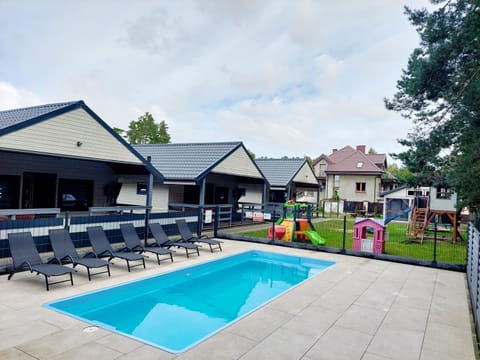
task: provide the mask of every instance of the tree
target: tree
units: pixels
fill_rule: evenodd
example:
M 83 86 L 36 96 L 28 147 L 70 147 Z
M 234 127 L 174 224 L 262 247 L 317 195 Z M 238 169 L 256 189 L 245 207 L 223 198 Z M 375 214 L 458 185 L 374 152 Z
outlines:
M 395 162 L 387 167 L 387 171 L 391 174 L 397 179 L 400 184 L 405 185 L 411 186 L 415 185 L 415 174 L 411 173 L 407 167 L 399 167 Z
M 431 13 L 425 9 L 417 10 L 406 8 L 406 14 L 420 36 L 420 45 L 411 53 L 407 66 L 397 84 L 397 90 L 392 99 L 385 99 L 387 109 L 399 112 L 405 117 L 413 120 L 414 126 L 405 139 L 397 140 L 409 150 L 395 155 L 416 175 L 416 182 L 420 185 L 429 185 L 434 184 L 453 187 L 458 193 L 461 206 L 469 206 L 476 211 L 480 203 L 480 188 L 475 179 L 480 178 L 480 101 L 480 3 L 476 0 L 431 0 L 437 7 Z
M 161 144 L 170 143 L 170 136 L 168 132 L 168 126 L 165 121 L 161 121 L 159 124 L 155 123 L 153 116 L 147 112 L 145 114 L 139 117 L 137 121 L 131 121 L 129 125 L 129 130 L 127 131 L 127 135 L 129 143 L 134 144 Z
M 254 152 L 249 149 L 247 149 L 248 154 L 252 160 L 255 160 L 256 156 Z

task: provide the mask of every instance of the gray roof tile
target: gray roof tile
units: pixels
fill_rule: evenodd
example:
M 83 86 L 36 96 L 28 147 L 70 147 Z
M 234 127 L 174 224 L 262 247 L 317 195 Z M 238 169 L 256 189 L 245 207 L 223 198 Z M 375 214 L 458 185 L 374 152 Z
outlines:
M 10 110 L 0 111 L 0 130 L 3 130 L 13 126 L 19 125 L 24 122 L 35 119 L 50 113 L 56 111 L 74 104 L 79 102 L 77 101 L 73 101 L 71 102 L 67 102 L 51 104 L 30 107 Z
M 256 159 L 255 161 L 257 165 L 260 169 L 271 186 L 275 187 L 276 186 L 286 187 L 293 179 L 296 174 L 306 161 L 305 159 Z
M 192 181 L 197 180 L 203 176 L 212 168 L 223 160 L 242 144 L 241 142 L 224 142 L 220 143 L 193 143 L 159 144 L 134 145 L 134 148 L 145 158 L 151 155 L 151 163 L 156 169 L 162 173 L 166 180 Z

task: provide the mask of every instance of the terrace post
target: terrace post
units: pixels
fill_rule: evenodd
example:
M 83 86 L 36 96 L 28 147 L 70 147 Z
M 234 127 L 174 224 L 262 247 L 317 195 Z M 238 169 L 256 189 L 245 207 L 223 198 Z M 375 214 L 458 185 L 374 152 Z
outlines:
M 274 242 L 275 238 L 275 227 L 276 219 L 275 221 L 276 215 L 276 206 L 274 203 L 272 213 L 272 219 L 271 217 L 272 223 L 272 234 L 271 239 L 272 243 Z
M 144 240 L 147 241 L 148 235 L 148 230 L 149 220 L 152 204 L 153 181 L 153 174 L 149 173 L 147 190 L 146 203 L 145 215 L 144 232 Z M 147 159 L 148 162 L 151 163 L 151 156 L 148 156 Z

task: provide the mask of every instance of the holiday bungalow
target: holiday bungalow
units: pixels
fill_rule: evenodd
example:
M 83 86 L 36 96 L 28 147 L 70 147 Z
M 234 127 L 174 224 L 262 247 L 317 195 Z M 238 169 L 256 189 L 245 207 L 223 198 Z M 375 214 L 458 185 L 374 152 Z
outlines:
M 134 149 L 140 153 L 148 162 L 163 175 L 163 182 L 153 178 L 152 208 L 156 211 L 165 211 L 174 208 L 220 205 L 229 206 L 236 211 L 240 199 L 250 190 L 255 194 L 251 199 L 261 203 L 266 185 L 266 181 L 262 173 L 249 155 L 242 142 L 221 142 L 219 143 L 187 143 L 135 145 Z M 144 177 L 132 174 L 121 176 L 119 180 L 122 185 L 118 200 L 120 204 L 136 205 L 145 204 L 147 184 Z
M 320 191 L 319 184 L 311 166 L 306 159 L 256 159 L 255 162 L 265 176 L 269 184 L 267 195 L 268 202 L 281 203 L 291 199 L 298 201 L 302 200 L 314 203 L 318 202 L 318 195 Z
M 91 207 L 105 207 L 115 205 L 120 186 L 118 179 L 120 174 L 133 175 L 147 180 L 151 171 L 159 182 L 163 179 L 162 174 L 148 164 L 144 163 L 142 157 L 82 101 L 73 101 L 4 111 L 0 111 L 0 209 L 58 208 L 65 210 L 84 211 Z

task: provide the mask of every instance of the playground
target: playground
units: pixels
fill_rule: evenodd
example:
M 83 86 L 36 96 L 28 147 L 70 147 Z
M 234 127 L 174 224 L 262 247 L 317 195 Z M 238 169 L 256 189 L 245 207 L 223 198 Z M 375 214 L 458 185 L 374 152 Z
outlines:
M 281 217 L 268 229 L 268 238 L 278 240 L 289 241 L 310 242 L 315 245 L 325 245 L 326 241 L 316 230 L 312 222 L 312 207 L 307 204 L 296 203 L 291 200 L 283 204 L 283 211 Z
M 411 239 L 408 234 L 408 223 L 404 222 L 391 221 L 386 226 L 385 249 L 384 254 L 421 260 L 432 260 L 434 251 L 436 251 L 437 262 L 456 264 L 465 264 L 466 260 L 466 243 L 460 240 L 452 242 L 452 233 L 443 231 L 439 233 L 436 249 L 434 247 L 433 232 L 421 242 L 415 239 Z M 335 218 L 313 218 L 311 222 L 316 231 L 321 238 L 325 239 L 325 246 L 330 248 L 339 249 L 345 248 L 351 250 L 353 247 L 353 238 L 355 219 L 344 217 L 337 217 Z M 268 238 L 270 226 L 269 228 L 248 231 L 240 233 L 245 236 L 260 238 Z M 459 230 L 460 234 L 465 237 L 467 228 L 462 225 Z

